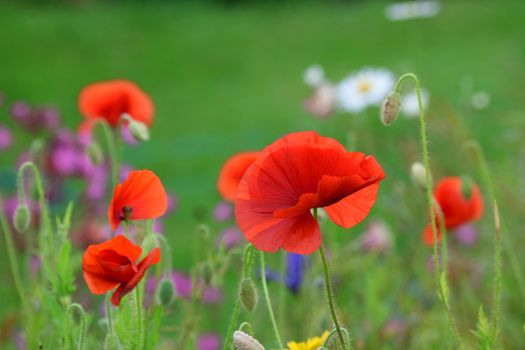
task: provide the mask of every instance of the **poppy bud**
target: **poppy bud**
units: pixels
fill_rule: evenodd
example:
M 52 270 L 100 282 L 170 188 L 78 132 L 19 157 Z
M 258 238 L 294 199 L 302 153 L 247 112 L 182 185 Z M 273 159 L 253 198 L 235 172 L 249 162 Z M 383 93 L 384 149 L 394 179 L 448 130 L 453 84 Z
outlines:
M 461 191 L 463 195 L 464 198 L 467 199 L 471 198 L 472 192 L 473 182 L 470 176 L 462 176 L 461 179 Z
M 160 282 L 157 288 L 156 293 L 156 300 L 158 304 L 164 306 L 168 306 L 172 304 L 175 298 L 175 287 L 172 279 L 168 278 L 163 278 Z
M 20 204 L 16 209 L 14 214 L 13 223 L 16 230 L 20 233 L 25 233 L 28 229 L 30 225 L 31 221 L 31 216 L 30 212 L 28 208 L 25 204 Z
M 118 334 L 113 333 L 111 334 L 107 334 L 104 345 L 104 350 L 122 350 L 123 348 L 121 344 L 117 335 Z
M 90 160 L 93 165 L 98 165 L 102 162 L 103 158 L 103 153 L 99 143 L 94 141 L 92 141 L 87 148 L 87 154 Z
M 237 350 L 264 350 L 264 348 L 256 339 L 249 335 L 241 331 L 235 331 L 233 335 L 233 339 Z
M 257 291 L 252 279 L 250 278 L 245 278 L 241 281 L 240 292 L 240 298 L 243 305 L 247 311 L 252 311 L 255 309 L 257 302 Z
M 396 92 L 391 92 L 384 101 L 382 105 L 381 110 L 380 117 L 381 115 L 381 120 L 385 126 L 389 126 L 397 119 L 399 112 L 401 103 L 400 102 L 400 94 Z
M 149 129 L 146 124 L 143 123 L 135 120 L 131 118 L 129 118 L 129 130 L 134 139 L 138 141 L 147 141 L 151 138 L 150 137 Z
M 209 226 L 205 224 L 199 224 L 196 229 L 196 232 L 199 236 L 200 234 L 206 241 L 210 236 L 211 235 Z
M 412 164 L 411 169 L 411 178 L 413 182 L 417 187 L 421 189 L 425 189 L 426 187 L 426 170 L 423 164 L 419 162 L 416 162 Z
M 206 284 L 206 285 L 210 285 L 214 274 L 213 268 L 210 262 L 207 262 L 203 264 L 202 269 L 202 275 L 203 279 Z

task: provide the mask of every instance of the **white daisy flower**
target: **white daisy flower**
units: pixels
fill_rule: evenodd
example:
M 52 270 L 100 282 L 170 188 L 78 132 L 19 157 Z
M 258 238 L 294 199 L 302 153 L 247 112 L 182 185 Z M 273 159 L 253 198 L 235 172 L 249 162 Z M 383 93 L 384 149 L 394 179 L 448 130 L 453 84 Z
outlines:
M 356 113 L 361 111 L 367 107 L 373 105 L 380 105 L 388 94 L 393 90 L 395 82 L 394 75 L 389 70 L 383 69 L 365 68 L 360 71 L 352 74 L 340 82 L 337 88 L 337 98 L 339 107 L 343 110 L 350 112 Z
M 325 75 L 324 70 L 321 66 L 316 64 L 317 65 L 312 65 L 307 68 L 304 73 L 303 78 L 304 82 L 308 85 L 312 87 L 318 87 L 324 84 L 325 82 Z
M 410 118 L 416 118 L 420 116 L 419 110 L 419 106 L 416 92 L 415 90 L 411 92 L 402 96 L 401 99 L 401 112 L 405 117 Z M 421 89 L 421 97 L 423 109 L 425 112 L 430 102 L 430 95 L 427 90 Z
M 415 1 L 396 3 L 386 6 L 385 15 L 389 20 L 394 21 L 409 20 L 407 19 L 420 18 L 431 17 L 437 15 L 440 11 L 441 6 L 439 2 L 432 0 L 426 1 Z

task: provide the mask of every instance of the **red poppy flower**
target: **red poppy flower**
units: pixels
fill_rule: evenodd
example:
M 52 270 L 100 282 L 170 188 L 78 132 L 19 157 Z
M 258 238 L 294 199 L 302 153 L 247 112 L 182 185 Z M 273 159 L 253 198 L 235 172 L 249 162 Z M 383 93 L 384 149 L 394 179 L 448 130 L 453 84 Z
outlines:
M 126 181 L 116 186 L 114 192 L 108 211 L 108 218 L 114 231 L 122 220 L 140 220 L 157 218 L 163 215 L 167 209 L 167 197 L 166 192 L 159 178 L 152 172 L 148 170 L 130 171 Z
M 368 214 L 376 199 L 379 183 L 384 177 L 384 172 L 374 158 L 358 152 L 347 152 L 343 146 L 334 139 L 319 136 L 316 132 L 300 132 L 287 135 L 265 148 L 246 172 L 240 183 L 235 208 L 236 219 L 247 240 L 260 250 L 271 252 L 277 251 L 280 247 L 287 251 L 302 254 L 310 254 L 319 248 L 322 239 L 319 226 L 309 209 L 323 207 L 332 221 L 341 227 L 350 228 L 363 220 Z
M 459 177 L 444 177 L 437 185 L 434 191 L 434 197 L 441 209 L 444 221 L 444 225 L 446 229 L 452 229 L 462 225 L 468 222 L 475 221 L 482 217 L 483 210 L 483 204 L 481 194 L 478 186 L 473 184 L 470 190 L 470 198 L 465 198 L 462 189 L 462 179 Z M 429 223 L 424 230 L 423 235 L 425 244 L 429 245 L 433 245 L 434 241 L 431 223 Z M 437 235 L 439 241 L 441 237 L 439 218 L 436 214 L 436 222 L 438 230 Z
M 110 240 L 96 245 L 89 245 L 83 256 L 82 266 L 84 278 L 88 287 L 93 294 L 104 294 L 117 287 L 111 298 L 112 305 L 118 306 L 122 297 L 132 291 L 144 276 L 147 270 L 151 265 L 156 264 L 160 261 L 160 250 L 157 246 L 144 258 L 138 264 L 136 263 L 142 252 L 141 247 L 134 244 L 123 236 L 119 235 Z
M 239 153 L 231 157 L 225 162 L 220 171 L 217 183 L 217 189 L 224 200 L 233 202 L 236 198 L 238 186 L 244 174 L 249 167 L 255 160 L 259 152 L 255 151 L 250 152 L 245 152 Z
M 150 126 L 153 122 L 154 108 L 153 104 L 149 96 L 135 84 L 126 80 L 114 80 L 94 83 L 83 88 L 79 96 L 79 110 L 86 118 L 104 118 L 111 126 L 117 126 L 122 115 L 126 114 L 130 115 L 133 119 Z

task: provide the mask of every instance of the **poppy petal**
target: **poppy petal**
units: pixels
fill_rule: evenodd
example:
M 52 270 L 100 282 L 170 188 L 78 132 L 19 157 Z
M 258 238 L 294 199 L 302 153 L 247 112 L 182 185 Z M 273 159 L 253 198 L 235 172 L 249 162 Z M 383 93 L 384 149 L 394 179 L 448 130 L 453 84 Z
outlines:
M 260 152 L 243 152 L 235 155 L 228 159 L 222 167 L 220 171 L 217 183 L 217 189 L 224 200 L 229 201 L 234 201 L 236 197 L 239 184 L 245 172 L 254 162 Z
M 376 182 L 350 195 L 336 203 L 324 208 L 331 220 L 336 224 L 345 228 L 351 228 L 363 220 L 367 216 L 374 204 L 376 199 L 379 186 L 379 182 Z
M 160 261 L 160 248 L 156 247 L 137 265 L 138 269 L 134 276 L 125 284 L 121 284 L 115 291 L 111 297 L 111 303 L 116 306 L 119 306 L 121 300 L 123 296 L 124 296 L 134 289 L 139 282 L 140 282 L 151 265 L 156 264 Z

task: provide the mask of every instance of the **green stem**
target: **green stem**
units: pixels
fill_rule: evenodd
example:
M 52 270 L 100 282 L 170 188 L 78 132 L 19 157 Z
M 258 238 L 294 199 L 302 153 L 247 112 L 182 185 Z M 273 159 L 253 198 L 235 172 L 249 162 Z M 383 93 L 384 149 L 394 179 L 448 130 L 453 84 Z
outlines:
M 335 309 L 335 304 L 330 275 L 327 261 L 323 245 L 321 245 L 319 249 L 323 266 L 325 283 L 328 302 L 331 315 L 337 334 L 343 350 L 347 349 L 346 343 L 344 339 L 342 331 L 338 321 Z
M 30 169 L 32 171 L 39 200 L 39 204 L 41 212 L 42 223 L 41 232 L 42 238 L 47 237 L 48 243 L 47 241 L 48 246 L 41 256 L 47 256 L 47 262 L 53 267 L 55 263 L 55 247 L 54 234 L 49 216 L 49 212 L 45 196 L 43 184 L 38 168 L 31 162 L 25 162 L 20 167 L 18 171 L 18 193 L 20 204 L 25 203 L 26 194 L 25 189 L 24 177 L 26 169 Z M 42 250 L 45 247 L 41 247 Z
M 233 335 L 235 326 L 236 326 L 240 310 L 241 301 L 239 297 L 237 297 L 232 313 L 226 336 L 224 345 L 222 350 L 229 350 L 231 346 L 232 337 Z M 249 243 L 246 247 L 243 258 L 243 262 L 242 275 L 241 281 L 248 276 L 252 266 L 253 258 L 254 247 Z
M 103 119 L 96 119 L 93 126 L 93 130 L 98 125 L 102 128 L 106 142 L 110 159 L 111 164 L 112 184 L 114 188 L 118 184 L 119 174 L 119 161 L 117 149 L 116 138 L 111 129 L 108 123 Z
M 0 222 L 4 237 L 9 261 L 12 275 L 17 293 L 20 299 L 21 304 L 24 311 L 26 315 L 30 314 L 30 309 L 26 299 L 24 291 L 21 277 L 18 262 L 16 255 L 13 241 L 12 237 L 12 233 L 9 227 L 8 221 L 5 215 L 3 205 L 2 197 L 0 195 Z
M 279 345 L 279 349 L 283 349 L 283 347 L 279 332 L 276 321 L 274 316 L 270 298 L 269 296 L 266 278 L 266 274 L 265 261 L 264 252 L 260 250 L 261 270 L 261 278 L 263 289 L 263 291 L 269 315 L 273 328 L 274 334 Z
M 78 336 L 77 346 L 76 349 L 78 350 L 82 350 L 84 342 L 85 337 L 86 327 L 85 313 L 83 307 L 77 303 L 73 303 L 67 308 L 66 315 L 67 319 L 66 320 L 66 342 L 69 339 L 71 330 L 70 327 L 70 323 L 73 311 L 73 310 L 77 310 L 80 318 L 80 328 Z M 66 346 L 66 349 L 70 348 Z
M 495 338 L 499 331 L 500 295 L 502 273 L 501 260 L 501 244 L 502 242 L 509 258 L 512 270 L 523 298 L 525 298 L 525 283 L 519 262 L 516 255 L 514 248 L 506 234 L 502 240 L 500 235 L 501 225 L 492 176 L 482 149 L 479 143 L 474 141 L 469 141 L 463 147 L 470 148 L 475 152 L 485 187 L 488 193 L 490 202 L 494 204 L 494 215 L 496 230 L 496 234 L 494 238 L 494 243 L 495 247 L 494 252 L 495 274 L 494 285 L 493 315 L 492 325 Z
M 492 326 L 493 330 L 494 340 L 496 340 L 499 330 L 500 302 L 501 284 L 502 278 L 501 255 L 500 223 L 499 211 L 498 206 L 496 201 L 494 201 L 494 207 L 495 231 L 494 245 L 495 243 L 494 264 L 495 271 L 494 282 L 494 289 L 493 312 Z
M 134 297 L 137 310 L 137 338 L 138 350 L 142 349 L 142 306 L 140 293 L 139 288 L 139 286 L 136 286 L 135 289 Z
M 426 196 L 428 213 L 430 217 L 431 224 L 433 235 L 433 241 L 434 275 L 436 284 L 444 307 L 456 341 L 460 350 L 464 348 L 462 341 L 447 303 L 443 295 L 440 280 L 439 265 L 437 224 L 434 212 L 433 198 L 431 184 L 431 178 L 430 165 L 428 153 L 428 141 L 426 131 L 426 126 L 424 114 L 424 110 L 421 97 L 421 91 L 419 79 L 413 73 L 406 73 L 399 78 L 394 91 L 399 93 L 399 91 L 405 79 L 410 79 L 414 80 L 420 115 L 420 128 L 423 162 L 425 169 Z
M 112 315 L 110 298 L 109 295 L 107 295 L 106 300 L 106 314 L 108 325 L 108 333 L 109 335 L 113 335 L 114 331 L 113 324 Z
M 287 253 L 283 250 L 281 252 L 280 267 L 280 271 L 279 276 L 281 280 L 281 283 L 279 283 L 279 307 L 278 320 L 278 324 L 283 325 L 284 323 L 284 316 L 286 312 L 285 310 L 286 302 L 286 286 L 285 282 L 286 264 Z

